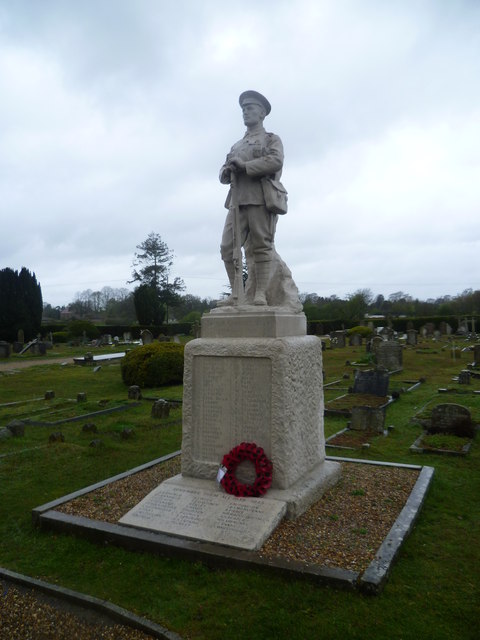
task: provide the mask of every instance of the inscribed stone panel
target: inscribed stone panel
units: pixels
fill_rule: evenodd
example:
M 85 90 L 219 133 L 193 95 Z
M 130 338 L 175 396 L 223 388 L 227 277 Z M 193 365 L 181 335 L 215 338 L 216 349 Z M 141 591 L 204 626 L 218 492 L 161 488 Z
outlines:
M 243 441 L 255 442 L 266 449 L 268 455 L 270 448 L 271 399 L 271 362 L 269 358 L 217 356 L 195 356 L 193 360 L 193 391 L 192 406 L 194 419 L 193 430 L 193 457 L 199 461 L 218 463 L 226 452 Z

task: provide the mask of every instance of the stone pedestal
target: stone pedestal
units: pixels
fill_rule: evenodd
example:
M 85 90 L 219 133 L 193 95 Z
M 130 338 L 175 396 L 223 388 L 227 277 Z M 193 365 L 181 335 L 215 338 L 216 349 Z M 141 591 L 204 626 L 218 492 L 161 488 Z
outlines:
M 306 322 L 304 314 L 269 307 L 262 309 L 246 306 L 216 310 L 202 318 L 202 338 L 187 343 L 185 353 L 183 415 L 182 476 L 214 480 L 224 454 L 242 442 L 254 442 L 263 449 L 274 465 L 272 488 L 267 494 L 295 489 L 289 496 L 285 495 L 288 517 L 295 517 L 315 499 L 338 478 L 339 465 L 325 462 L 325 448 L 323 424 L 323 408 L 322 346 L 320 338 L 306 335 Z
M 215 310 L 202 318 L 201 338 L 189 342 L 185 348 L 182 459 L 182 474 L 163 483 L 120 521 L 124 524 L 246 549 L 258 549 L 276 527 L 282 517 L 295 518 L 302 513 L 339 479 L 340 464 L 325 460 L 323 413 L 322 343 L 318 337 L 306 335 L 305 314 L 272 307 L 260 308 L 246 305 Z M 242 442 L 254 442 L 263 449 L 274 465 L 272 487 L 263 498 L 238 498 L 226 494 L 216 481 L 217 473 L 224 455 Z M 236 476 L 243 482 L 252 483 L 252 463 L 247 461 L 238 466 Z

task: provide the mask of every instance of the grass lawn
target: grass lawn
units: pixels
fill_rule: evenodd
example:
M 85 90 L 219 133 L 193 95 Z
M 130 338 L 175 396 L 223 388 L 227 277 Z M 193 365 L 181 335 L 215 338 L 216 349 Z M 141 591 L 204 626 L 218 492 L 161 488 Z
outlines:
M 409 447 L 423 430 L 409 418 L 439 402 L 455 402 L 467 406 L 480 423 L 480 395 L 471 392 L 480 389 L 480 380 L 473 378 L 470 385 L 459 385 L 451 379 L 473 359 L 470 351 L 454 361 L 443 343 L 424 342 L 421 349 L 404 351 L 404 370 L 391 377 L 390 390 L 399 390 L 399 399 L 386 409 L 386 424 L 395 426 L 388 436 L 373 437 L 370 448 L 347 452 L 351 457 L 435 466 L 436 471 L 428 497 L 413 532 L 404 545 L 384 591 L 377 597 L 325 588 L 300 580 L 289 580 L 254 571 L 212 570 L 201 565 L 93 544 L 73 537 L 36 530 L 31 523 L 32 508 L 175 450 L 181 447 L 181 409 L 172 410 L 168 419 L 160 421 L 150 417 L 151 403 L 145 400 L 138 407 L 88 418 L 99 430 L 95 435 L 82 432 L 83 420 L 53 427 L 27 425 L 25 437 L 0 442 L 0 485 L 2 490 L 0 528 L 0 566 L 108 600 L 159 623 L 188 638 L 209 639 L 303 638 L 350 639 L 471 639 L 478 638 L 480 545 L 480 457 L 478 437 L 467 457 L 448 457 L 410 453 Z M 43 421 L 57 420 L 82 391 L 88 395 L 85 410 L 94 411 L 127 401 L 127 390 L 121 380 L 119 364 L 104 365 L 95 373 L 91 367 L 51 364 L 0 374 L 0 404 L 29 400 L 28 404 L 0 407 L 0 427 L 23 413 L 36 411 Z M 341 381 L 325 390 L 325 400 L 341 396 L 353 382 L 354 367 L 348 364 L 365 356 L 364 346 L 324 351 L 325 382 Z M 181 386 L 144 391 L 147 396 L 181 399 Z M 345 427 L 348 417 L 327 416 L 325 422 L 326 437 Z M 48 444 L 48 436 L 55 430 L 65 435 L 65 443 Z M 55 390 L 55 400 L 42 400 L 46 390 Z M 135 430 L 132 438 L 121 438 L 125 428 Z M 426 381 L 411 391 L 405 390 L 422 377 Z M 344 450 L 328 449 L 328 455 L 345 455 Z M 91 439 L 101 439 L 103 446 L 90 447 Z M 438 388 L 453 388 L 457 393 L 438 393 Z

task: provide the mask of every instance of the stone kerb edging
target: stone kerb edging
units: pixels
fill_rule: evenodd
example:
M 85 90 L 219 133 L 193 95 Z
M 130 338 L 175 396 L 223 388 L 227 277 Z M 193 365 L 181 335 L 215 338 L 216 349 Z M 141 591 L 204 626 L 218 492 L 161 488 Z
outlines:
M 434 473 L 433 467 L 330 456 L 326 456 L 326 460 L 405 468 L 420 471 L 420 475 L 404 507 L 378 551 L 374 559 L 364 573 L 325 566 L 306 565 L 291 560 L 259 558 L 258 553 L 192 540 L 178 538 L 157 532 L 137 529 L 90 519 L 82 516 L 75 516 L 56 511 L 56 507 L 99 488 L 180 455 L 182 451 L 178 451 L 40 506 L 32 510 L 33 523 L 39 527 L 77 535 L 99 544 L 114 544 L 126 549 L 203 562 L 208 565 L 223 568 L 242 568 L 263 570 L 277 574 L 308 579 L 314 582 L 344 589 L 357 589 L 373 594 L 380 593 L 388 577 L 392 564 L 398 553 L 403 542 L 410 532 L 423 504 Z
M 0 580 L 42 593 L 58 601 L 60 605 L 65 601 L 82 609 L 97 612 L 102 618 L 106 618 L 112 623 L 121 624 L 127 627 L 139 630 L 155 638 L 163 640 L 183 640 L 181 636 L 155 623 L 134 614 L 129 611 L 107 601 L 103 600 L 20 574 L 0 568 Z

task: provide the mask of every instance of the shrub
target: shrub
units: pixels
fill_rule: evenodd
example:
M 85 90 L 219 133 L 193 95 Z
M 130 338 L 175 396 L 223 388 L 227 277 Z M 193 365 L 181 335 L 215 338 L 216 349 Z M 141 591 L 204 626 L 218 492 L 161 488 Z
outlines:
M 121 363 L 122 380 L 127 385 L 137 385 L 142 388 L 178 384 L 183 383 L 184 345 L 176 343 L 160 342 L 154 342 L 147 345 L 140 346 L 126 354 Z
M 372 331 L 369 327 L 363 326 L 356 326 L 347 330 L 347 336 L 351 336 L 355 334 L 359 335 L 363 338 L 367 339 L 371 337 L 373 333 Z
M 52 333 L 53 342 L 56 343 L 65 343 L 69 340 L 69 335 L 67 331 L 58 331 Z

